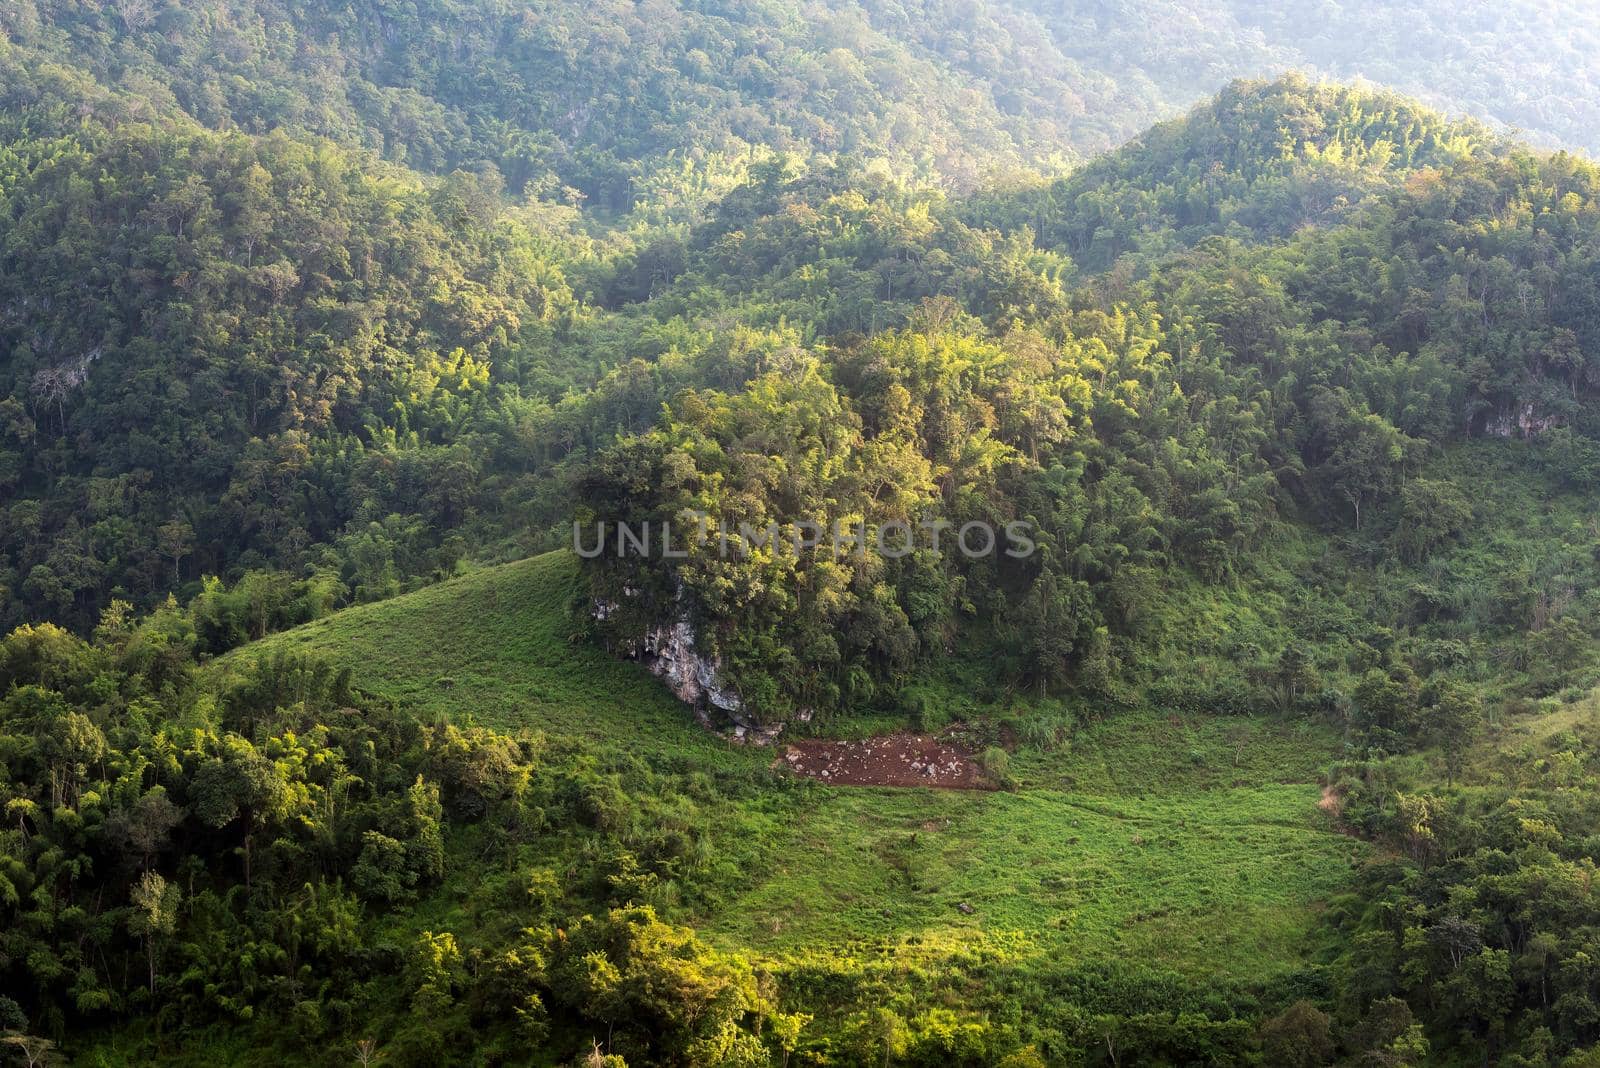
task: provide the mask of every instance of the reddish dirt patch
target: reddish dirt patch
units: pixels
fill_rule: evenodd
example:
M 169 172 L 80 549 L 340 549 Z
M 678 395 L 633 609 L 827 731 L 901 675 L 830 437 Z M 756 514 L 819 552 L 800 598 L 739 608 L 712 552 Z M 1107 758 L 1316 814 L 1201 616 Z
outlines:
M 1342 799 L 1333 785 L 1324 785 L 1318 804 L 1318 808 L 1337 819 L 1342 815 Z
M 1335 830 L 1339 833 L 1355 838 L 1362 837 L 1357 829 L 1345 823 L 1342 818 L 1343 810 L 1343 795 L 1332 785 L 1324 785 L 1317 805 L 1318 809 L 1327 814 L 1333 821 Z
M 835 741 L 805 738 L 787 744 L 775 764 L 796 774 L 839 785 L 912 787 L 919 786 L 953 789 L 992 789 L 975 762 L 963 751 L 930 735 L 895 734 L 859 741 Z

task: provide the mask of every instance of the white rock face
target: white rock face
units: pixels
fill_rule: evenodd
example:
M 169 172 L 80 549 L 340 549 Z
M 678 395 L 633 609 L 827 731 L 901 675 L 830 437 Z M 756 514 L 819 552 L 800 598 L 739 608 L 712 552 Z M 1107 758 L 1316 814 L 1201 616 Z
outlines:
M 670 624 L 660 624 L 650 629 L 633 653 L 653 674 L 662 679 L 676 697 L 693 708 L 698 719 L 710 729 L 720 729 L 725 723 L 714 722 L 713 709 L 734 724 L 731 740 L 765 746 L 774 741 L 783 730 L 783 723 L 762 724 L 749 714 L 736 691 L 722 683 L 720 658 L 703 654 L 696 646 L 693 628 L 687 620 L 680 619 Z M 593 610 L 596 619 L 604 620 L 617 610 L 617 604 L 597 600 Z M 809 709 L 799 717 L 806 721 L 812 717 Z
M 716 658 L 703 655 L 696 648 L 692 626 L 685 620 L 680 620 L 668 625 L 660 625 L 647 632 L 641 650 L 641 657 L 651 672 L 661 678 L 679 699 L 697 708 L 708 705 L 725 713 L 742 724 L 743 703 L 736 693 L 722 685 L 719 678 L 720 665 Z
M 1560 423 L 1557 417 L 1540 414 L 1533 404 L 1529 403 L 1514 411 L 1501 412 L 1488 421 L 1485 429 L 1488 434 L 1504 438 L 1520 437 L 1525 439 L 1535 437 L 1551 429 Z

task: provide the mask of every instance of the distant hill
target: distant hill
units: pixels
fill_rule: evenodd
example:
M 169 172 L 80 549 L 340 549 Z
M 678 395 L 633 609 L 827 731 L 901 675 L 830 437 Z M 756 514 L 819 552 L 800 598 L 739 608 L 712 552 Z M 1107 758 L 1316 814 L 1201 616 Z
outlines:
M 137 112 L 182 110 L 202 124 L 257 132 L 286 126 L 369 147 L 428 172 L 493 163 L 512 186 L 561 196 L 564 186 L 601 207 L 626 207 L 664 171 L 771 150 L 885 156 L 964 188 L 1009 169 L 1050 165 L 1102 151 L 1239 78 L 1291 71 L 1390 85 L 1442 109 L 1521 130 L 1540 144 L 1600 149 L 1600 12 L 1584 3 L 1517 0 L 1496 4 L 1358 2 L 1285 5 L 1255 0 L 1059 3 L 1042 0 L 827 0 L 724 4 L 492 0 L 309 0 L 125 0 L 105 5 L 19 0 L 0 14 L 0 26 L 29 65 L 52 59 L 115 91 Z

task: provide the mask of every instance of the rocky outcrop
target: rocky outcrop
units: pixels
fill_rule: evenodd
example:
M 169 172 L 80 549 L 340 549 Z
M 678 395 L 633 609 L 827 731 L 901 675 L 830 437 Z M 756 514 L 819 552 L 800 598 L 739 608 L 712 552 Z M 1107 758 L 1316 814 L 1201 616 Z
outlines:
M 1504 438 L 1532 438 L 1561 424 L 1558 417 L 1539 413 L 1534 404 L 1528 403 L 1513 411 L 1503 411 L 1490 418 L 1485 425 L 1486 435 Z
M 650 628 L 640 646 L 638 655 L 652 673 L 661 678 L 679 699 L 701 711 L 714 709 L 743 725 L 743 700 L 720 681 L 720 663 L 716 657 L 703 655 L 696 646 L 693 629 L 686 619 Z
M 737 742 L 764 745 L 774 742 L 784 729 L 784 723 L 764 724 L 749 713 L 739 695 L 723 681 L 720 658 L 702 652 L 697 646 L 693 627 L 688 619 L 652 626 L 630 652 L 665 684 L 676 697 L 691 707 L 702 724 L 713 730 L 727 730 L 729 738 Z M 598 601 L 594 607 L 594 618 L 604 621 L 618 608 L 612 602 Z M 811 720 L 811 712 L 807 710 L 799 716 L 802 722 Z

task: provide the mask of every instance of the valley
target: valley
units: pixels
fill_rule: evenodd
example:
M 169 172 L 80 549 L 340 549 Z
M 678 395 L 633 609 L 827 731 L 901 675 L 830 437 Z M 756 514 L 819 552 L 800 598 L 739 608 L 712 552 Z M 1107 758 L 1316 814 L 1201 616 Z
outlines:
M 564 638 L 564 606 L 575 592 L 576 560 L 558 553 L 481 572 L 379 604 L 351 609 L 230 654 L 215 670 L 291 649 L 351 669 L 353 684 L 423 715 L 510 731 L 538 731 L 587 753 L 625 753 L 658 768 L 734 776 L 753 783 L 748 797 L 700 807 L 693 828 L 725 862 L 700 877 L 709 903 L 676 907 L 664 896 L 662 917 L 691 924 L 726 950 L 758 954 L 778 969 L 866 970 L 881 980 L 988 959 L 1004 967 L 1116 968 L 1137 960 L 1141 970 L 1252 985 L 1297 972 L 1325 934 L 1316 917 L 1329 898 L 1347 891 L 1369 848 L 1339 833 L 1317 808 L 1319 764 L 1334 759 L 1336 741 L 1323 730 L 1250 717 L 1235 723 L 1131 713 L 1085 729 L 1055 752 L 1020 755 L 1012 791 L 784 784 L 771 748 L 736 745 L 703 729 L 637 665 L 600 659 Z M 516 857 L 467 859 L 467 882 L 446 881 L 431 908 L 453 913 L 473 899 L 468 885 L 515 873 Z M 874 744 L 800 740 L 800 747 Z
M 1579 0 L 1446 4 L 985 0 L 115 0 L 15 0 L 0 6 L 0 1065 L 472 1068 L 1594 1068 L 1600 1054 L 1600 318 L 1600 14 Z M 628 531 L 719 531 L 647 549 Z M 964 531 L 1003 532 L 986 553 L 966 550 Z M 851 543 L 772 535 L 845 528 Z

